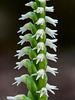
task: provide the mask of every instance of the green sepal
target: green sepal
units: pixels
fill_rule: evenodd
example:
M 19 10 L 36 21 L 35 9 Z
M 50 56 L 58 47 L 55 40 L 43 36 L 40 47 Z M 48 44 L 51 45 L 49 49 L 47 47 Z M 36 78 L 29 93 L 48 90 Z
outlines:
M 35 12 L 31 12 L 31 16 L 29 17 L 34 21 L 32 22 L 36 23 L 38 19 Z
M 39 100 L 48 100 L 48 96 L 45 95 L 41 97 L 40 96 Z

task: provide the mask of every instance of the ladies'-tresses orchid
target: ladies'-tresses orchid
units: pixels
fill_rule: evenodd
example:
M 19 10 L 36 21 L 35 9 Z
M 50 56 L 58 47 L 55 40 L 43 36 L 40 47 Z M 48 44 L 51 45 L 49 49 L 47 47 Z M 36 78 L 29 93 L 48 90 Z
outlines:
M 19 20 L 24 20 L 28 18 L 29 18 L 33 21 L 27 23 L 22 27 L 20 27 L 20 30 L 16 33 L 20 33 L 25 35 L 21 35 L 18 37 L 22 40 L 16 44 L 20 44 L 22 45 L 26 42 L 30 42 L 31 47 L 29 46 L 24 47 L 20 50 L 15 51 L 18 53 L 15 56 L 15 57 L 18 56 L 18 60 L 19 59 L 25 55 L 28 55 L 30 59 L 23 59 L 22 61 L 18 62 L 16 62 L 16 67 L 13 68 L 18 70 L 22 68 L 23 66 L 27 68 L 30 75 L 26 74 L 19 76 L 21 77 L 16 77 L 14 78 L 15 82 L 11 85 L 17 84 L 17 86 L 22 82 L 26 84 L 29 91 L 28 90 L 27 98 L 26 96 L 22 94 L 14 96 L 7 96 L 7 99 L 10 100 L 36 100 L 37 97 L 37 100 L 48 100 L 49 94 L 48 96 L 48 91 L 49 91 L 53 94 L 55 94 L 54 90 L 58 90 L 58 88 L 57 87 L 53 85 L 50 85 L 46 82 L 48 81 L 47 74 L 45 73 L 49 72 L 53 75 L 56 76 L 58 69 L 53 67 L 48 66 L 47 63 L 47 59 L 52 61 L 57 62 L 57 58 L 58 59 L 56 54 L 52 54 L 47 52 L 46 46 L 48 46 L 56 52 L 57 48 L 57 46 L 55 44 L 57 41 L 56 37 L 57 33 L 56 34 L 57 30 L 51 29 L 46 26 L 46 21 L 54 26 L 58 23 L 58 20 L 56 19 L 54 19 L 46 15 L 46 11 L 49 12 L 54 12 L 54 6 L 48 7 L 46 6 L 46 2 L 50 0 L 34 0 L 36 1 L 31 1 L 28 3 L 24 5 L 30 7 L 34 10 L 32 11 L 30 11 L 25 14 L 22 14 Z M 28 29 L 31 32 L 27 34 L 24 34 Z M 46 34 L 50 36 L 50 39 L 46 38 Z

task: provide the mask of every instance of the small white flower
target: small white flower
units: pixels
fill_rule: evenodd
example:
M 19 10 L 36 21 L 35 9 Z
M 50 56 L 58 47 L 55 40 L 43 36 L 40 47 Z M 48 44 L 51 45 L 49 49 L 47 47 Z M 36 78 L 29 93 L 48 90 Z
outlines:
M 44 96 L 42 95 L 47 95 L 48 96 L 47 90 L 44 86 L 40 91 L 36 91 L 36 93 L 40 93 L 40 97 Z
M 31 2 L 25 4 L 25 6 L 29 6 L 28 7 L 33 5 L 33 4 L 32 0 Z
M 54 44 L 53 43 L 57 42 L 57 39 L 52 39 L 54 40 L 48 39 L 46 39 L 46 46 L 48 46 L 54 50 L 56 53 L 56 48 L 58 47 Z
M 57 59 L 56 55 L 57 56 L 56 54 L 51 54 L 47 52 L 46 55 L 47 59 L 57 62 L 57 60 L 55 59 Z
M 37 49 L 37 54 L 40 50 L 44 50 L 44 43 L 43 42 L 39 42 L 36 47 L 31 50 L 33 50 Z
M 16 44 L 20 44 L 20 42 L 22 46 L 24 43 L 25 42 L 30 41 L 30 38 L 31 34 L 27 34 L 23 36 L 19 36 L 21 40 L 21 41 Z
M 47 1 L 50 1 L 48 0 L 39 0 L 39 2 L 44 3 Z
M 47 26 L 45 31 L 46 33 L 47 34 L 53 38 L 57 38 L 54 36 L 58 34 L 56 34 L 57 30 L 52 30 L 49 28 Z
M 45 10 L 48 12 L 54 12 L 54 6 L 48 7 L 46 5 Z
M 19 77 L 15 77 L 14 80 L 17 81 L 12 84 L 12 85 L 17 84 L 17 86 L 22 82 L 26 81 L 25 80 L 25 75 L 23 75 Z
M 48 22 L 55 26 L 56 26 L 56 23 L 58 23 L 58 20 L 54 19 L 50 18 L 52 17 L 46 16 L 45 15 L 46 22 Z
M 36 63 L 37 64 L 38 64 L 40 60 L 42 62 L 45 57 L 45 55 L 43 54 L 38 54 L 36 58 L 33 58 L 33 60 L 37 60 Z
M 17 66 L 15 67 L 14 68 L 14 69 L 18 68 L 18 70 L 22 68 L 21 67 L 25 65 L 26 61 L 25 59 L 20 62 L 16 62 Z
M 57 68 L 53 68 L 49 66 L 47 66 L 46 71 L 47 72 L 49 72 L 55 76 L 57 75 L 55 74 L 59 73 L 57 71 L 58 69 Z
M 43 79 L 44 79 L 45 71 L 44 69 L 39 69 L 41 70 L 37 71 L 37 73 L 30 75 L 32 76 L 36 76 L 37 75 L 36 81 L 37 80 L 41 77 Z
M 25 95 L 21 94 L 20 95 L 12 96 L 7 96 L 7 99 L 10 100 L 24 100 L 25 99 Z
M 45 19 L 43 18 L 39 18 L 37 22 L 35 23 L 38 25 L 43 25 L 45 23 Z
M 58 90 L 57 86 L 51 85 L 50 86 L 47 82 L 46 86 L 47 90 L 51 92 L 53 94 L 54 94 L 56 93 L 52 90 Z
M 39 7 L 35 10 L 33 11 L 41 14 L 44 12 L 44 8 L 43 7 Z
M 36 39 L 37 41 L 39 37 L 42 38 L 43 38 L 44 33 L 45 33 L 43 29 L 39 29 L 35 34 L 36 35 L 31 36 L 33 37 L 31 38 L 36 37 Z
M 20 29 L 17 33 L 23 32 L 22 33 L 22 34 L 29 29 L 29 23 L 25 24 L 22 28 L 21 26 Z

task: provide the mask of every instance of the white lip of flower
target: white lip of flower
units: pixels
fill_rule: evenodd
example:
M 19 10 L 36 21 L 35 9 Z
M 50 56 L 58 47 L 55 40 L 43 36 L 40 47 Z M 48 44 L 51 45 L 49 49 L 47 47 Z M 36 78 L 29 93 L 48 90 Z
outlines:
M 54 94 L 56 93 L 52 90 L 58 90 L 57 86 L 51 85 L 47 83 L 46 86 L 47 90 L 51 92 L 53 94 Z
M 21 67 L 25 65 L 26 60 L 25 59 L 20 62 L 16 62 L 17 66 L 15 67 L 14 68 L 14 69 L 18 68 L 18 70 L 22 68 Z
M 37 64 L 38 64 L 40 60 L 42 62 L 45 57 L 45 55 L 43 54 L 38 54 L 36 58 L 33 58 L 33 60 L 37 60 L 36 63 Z
M 23 43 L 29 41 L 29 34 L 25 34 L 27 35 L 21 36 L 18 37 L 22 40 L 16 44 L 19 44 L 21 43 L 21 45 L 25 44 Z
M 46 55 L 47 59 L 57 62 L 56 58 L 57 59 L 59 58 L 55 57 L 58 55 L 54 54 L 51 54 L 47 52 Z
M 46 16 L 45 15 L 46 22 L 48 22 L 53 25 L 56 26 L 56 23 L 58 23 L 58 20 L 54 19 L 50 18 L 52 17 Z
M 28 23 L 26 24 L 22 27 L 20 27 L 20 30 L 16 33 L 20 33 L 21 31 L 22 34 L 29 29 L 29 24 Z
M 43 18 L 39 18 L 37 22 L 35 23 L 38 25 L 43 25 L 45 23 L 45 19 Z
M 43 42 L 39 42 L 36 47 L 31 50 L 33 50 L 37 49 L 37 53 L 39 53 L 40 50 L 44 50 L 44 43 Z
M 57 71 L 58 69 L 57 68 L 53 68 L 49 66 L 47 66 L 46 71 L 47 72 L 49 72 L 55 76 L 57 75 L 55 74 L 59 73 Z
M 24 96 L 26 95 L 20 94 L 20 95 L 12 96 L 7 96 L 7 99 L 10 100 L 24 100 L 23 97 Z
M 48 39 L 46 39 L 46 46 L 48 46 L 54 50 L 56 53 L 56 48 L 58 47 L 54 44 L 53 43 L 57 42 L 57 39 L 52 39 L 54 40 Z
M 42 38 L 43 38 L 44 33 L 45 33 L 43 29 L 39 29 L 35 34 L 35 35 L 32 36 L 33 39 L 35 36 L 37 41 L 39 37 Z
M 12 84 L 12 85 L 17 84 L 17 87 L 22 81 L 23 83 L 25 79 L 25 75 L 23 75 L 19 77 L 15 77 L 14 80 L 17 81 Z
M 44 8 L 43 7 L 39 7 L 35 10 L 33 11 L 41 14 L 44 12 Z
M 54 6 L 48 7 L 46 5 L 45 10 L 48 12 L 54 12 Z
M 57 30 L 52 30 L 49 28 L 47 26 L 45 31 L 46 33 L 47 34 L 53 38 L 57 38 L 54 36 L 58 34 L 56 34 Z
M 37 80 L 41 77 L 43 79 L 44 79 L 45 71 L 44 69 L 39 69 L 41 70 L 37 71 L 37 73 L 30 75 L 32 76 L 36 76 L 37 75 L 36 81 Z

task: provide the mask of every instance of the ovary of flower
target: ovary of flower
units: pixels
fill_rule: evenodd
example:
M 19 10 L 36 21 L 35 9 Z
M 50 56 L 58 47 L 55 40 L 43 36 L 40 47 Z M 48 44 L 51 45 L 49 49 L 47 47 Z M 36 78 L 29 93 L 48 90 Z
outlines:
M 23 75 L 19 77 L 15 77 L 14 80 L 17 81 L 12 84 L 12 85 L 17 84 L 17 87 L 22 81 L 23 83 L 25 79 L 25 75 Z
M 7 99 L 10 100 L 24 100 L 24 96 L 26 95 L 21 94 L 20 95 L 12 96 L 7 96 Z
M 46 27 L 45 33 L 52 37 L 52 38 L 56 38 L 55 35 L 58 35 L 56 34 L 57 30 L 51 30 L 50 28 Z
M 57 71 L 58 69 L 57 68 L 53 68 L 49 66 L 47 66 L 46 71 L 47 72 L 49 72 L 55 76 L 57 75 L 55 74 L 59 73 Z
M 42 97 L 44 95 L 48 96 L 47 90 L 44 86 L 40 91 L 36 91 L 36 93 L 40 93 L 40 97 Z
M 43 7 L 39 7 L 35 10 L 33 11 L 41 14 L 44 12 L 44 8 Z
M 14 67 L 14 69 L 18 68 L 18 70 L 22 68 L 21 67 L 25 65 L 26 60 L 25 59 L 20 62 L 16 62 L 16 65 L 18 66 Z
M 37 64 L 38 64 L 40 60 L 42 62 L 45 57 L 45 55 L 43 54 L 38 54 L 36 58 L 33 58 L 33 60 L 37 60 L 36 63 Z
M 56 26 L 56 23 L 58 23 L 58 20 L 54 19 L 50 18 L 52 17 L 46 16 L 45 15 L 46 22 L 48 22 L 53 25 Z
M 43 25 L 45 23 L 45 19 L 43 18 L 39 18 L 37 22 L 35 23 L 38 25 Z
M 51 85 L 47 83 L 46 85 L 46 89 L 52 93 L 53 94 L 54 94 L 56 93 L 52 90 L 58 90 L 57 86 Z
M 31 36 L 33 37 L 31 38 L 36 37 L 36 39 L 37 41 L 39 37 L 42 38 L 43 38 L 44 33 L 45 33 L 43 29 L 39 29 L 35 34 L 36 35 Z
M 41 77 L 43 79 L 44 79 L 45 71 L 44 69 L 39 69 L 41 70 L 37 71 L 37 73 L 30 75 L 32 76 L 36 76 L 37 74 L 36 80 L 37 80 Z
M 55 59 L 57 59 L 56 55 L 57 56 L 56 54 L 51 54 L 47 52 L 46 55 L 47 59 L 57 62 L 57 60 Z
M 57 42 L 57 39 L 52 39 L 54 40 L 48 39 L 46 39 L 46 46 L 48 46 L 54 50 L 56 53 L 56 48 L 58 47 L 54 44 L 53 43 Z
M 33 50 L 37 49 L 37 53 L 39 53 L 40 50 L 44 50 L 44 43 L 43 42 L 39 42 L 35 48 L 33 48 Z
M 48 7 L 46 5 L 45 10 L 48 12 L 54 12 L 54 6 Z

